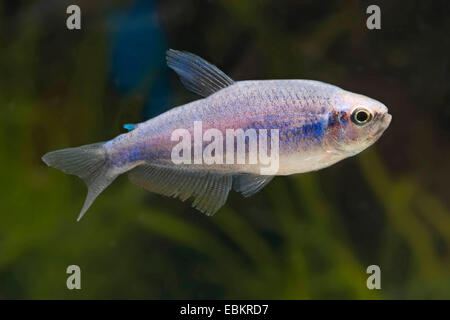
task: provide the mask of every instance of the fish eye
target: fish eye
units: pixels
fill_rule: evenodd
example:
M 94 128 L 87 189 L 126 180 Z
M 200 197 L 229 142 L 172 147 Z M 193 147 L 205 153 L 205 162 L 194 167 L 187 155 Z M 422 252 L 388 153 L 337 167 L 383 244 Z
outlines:
M 367 109 L 361 108 L 357 108 L 352 112 L 351 116 L 351 120 L 357 125 L 363 125 L 367 123 L 372 119 L 372 115 Z

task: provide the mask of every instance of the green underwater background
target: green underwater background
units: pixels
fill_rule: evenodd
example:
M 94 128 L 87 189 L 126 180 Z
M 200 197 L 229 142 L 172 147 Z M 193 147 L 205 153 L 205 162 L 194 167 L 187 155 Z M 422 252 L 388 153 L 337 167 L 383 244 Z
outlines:
M 0 1 L 0 299 L 450 299 L 450 35 L 449 3 L 445 1 L 161 1 L 76 0 L 82 11 L 82 30 L 67 30 L 66 25 L 68 1 L 15 1 Z M 251 199 L 232 192 L 225 206 L 213 217 L 204 216 L 185 202 L 153 194 L 130 183 L 125 175 L 118 178 L 98 199 L 80 222 L 75 222 L 87 191 L 81 179 L 47 167 L 40 159 L 48 151 L 108 140 L 125 131 L 121 125 L 143 121 L 175 106 L 200 98 L 184 89 L 177 76 L 165 66 L 164 51 L 169 48 L 191 51 L 216 65 L 234 79 L 318 79 L 380 100 L 388 106 L 394 120 L 379 141 L 367 150 L 326 169 L 311 173 L 277 178 Z M 366 7 L 377 3 L 381 9 L 381 30 L 366 29 Z M 381 290 L 367 290 L 367 266 L 375 264 L 381 267 Z M 67 266 L 80 265 L 82 290 L 67 290 Z

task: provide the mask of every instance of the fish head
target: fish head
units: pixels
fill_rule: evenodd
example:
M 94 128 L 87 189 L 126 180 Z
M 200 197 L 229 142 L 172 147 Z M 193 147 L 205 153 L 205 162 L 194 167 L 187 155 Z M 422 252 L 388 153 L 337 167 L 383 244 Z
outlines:
M 342 104 L 334 109 L 334 119 L 337 129 L 335 132 L 335 148 L 341 152 L 343 152 L 349 156 L 359 153 L 377 141 L 390 124 L 392 117 L 388 112 L 388 108 L 382 103 L 374 99 L 362 95 L 344 91 L 341 97 Z

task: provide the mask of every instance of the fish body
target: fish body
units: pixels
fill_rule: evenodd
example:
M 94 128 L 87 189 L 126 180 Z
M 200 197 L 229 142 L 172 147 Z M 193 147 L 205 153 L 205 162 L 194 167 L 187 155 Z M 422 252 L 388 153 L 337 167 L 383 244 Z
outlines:
M 235 82 L 214 66 L 193 54 L 168 50 L 168 65 L 178 73 L 183 83 L 190 90 L 204 96 L 204 98 L 172 109 L 148 121 L 134 125 L 125 125 L 130 131 L 104 143 L 55 151 L 44 156 L 43 160 L 49 165 L 79 176 L 86 181 L 89 191 L 80 218 L 98 194 L 119 175 L 128 172 L 131 181 L 153 192 L 185 199 L 193 196 L 195 208 L 212 215 L 225 203 L 228 193 L 232 188 L 248 196 L 258 191 L 268 183 L 274 175 L 287 175 L 312 171 L 327 167 L 347 157 L 357 154 L 375 142 L 389 125 L 391 118 L 385 105 L 373 99 L 344 90 L 336 86 L 313 80 L 256 80 Z M 268 166 L 259 159 L 255 162 L 236 160 L 238 147 L 234 145 L 229 149 L 225 147 L 230 130 L 248 132 L 252 130 L 258 134 L 266 133 L 267 155 L 276 156 L 276 172 L 263 171 Z M 219 138 L 223 138 L 222 147 L 216 149 L 211 154 L 221 161 L 206 163 L 194 160 L 174 163 L 174 148 L 181 142 L 172 135 L 182 129 L 188 136 L 187 147 L 181 152 L 189 154 L 189 160 L 195 158 L 196 148 L 203 150 Z M 252 149 L 251 137 L 246 137 L 243 141 L 245 158 L 249 160 L 256 149 Z M 215 134 L 206 140 L 202 134 L 211 130 Z M 201 124 L 200 132 L 196 128 L 196 124 Z M 229 151 L 234 154 L 227 159 Z M 196 140 L 199 132 L 203 136 Z

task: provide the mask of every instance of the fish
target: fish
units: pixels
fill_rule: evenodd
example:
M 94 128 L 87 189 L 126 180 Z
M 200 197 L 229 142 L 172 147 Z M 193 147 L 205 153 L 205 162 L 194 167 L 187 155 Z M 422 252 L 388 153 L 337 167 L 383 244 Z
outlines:
M 356 155 L 376 142 L 388 127 L 392 118 L 384 104 L 372 98 L 345 90 L 337 86 L 314 80 L 255 80 L 235 81 L 215 66 L 197 55 L 184 51 L 169 49 L 166 53 L 167 66 L 176 72 L 185 87 L 203 98 L 174 108 L 142 123 L 123 125 L 128 131 L 108 141 L 48 152 L 41 159 L 49 166 L 83 179 L 89 189 L 77 221 L 81 219 L 93 202 L 119 175 L 127 173 L 131 182 L 155 193 L 185 200 L 192 198 L 192 206 L 207 215 L 213 215 L 224 205 L 231 189 L 249 198 L 262 189 L 276 176 L 284 176 L 314 171 L 328 167 L 346 158 Z M 255 149 L 253 145 L 255 134 L 260 136 L 255 140 L 260 145 Z M 243 134 L 239 148 L 237 132 Z M 232 146 L 224 148 L 223 144 L 229 141 Z M 269 163 L 276 170 L 266 170 Z M 214 160 L 204 157 L 206 152 Z M 259 150 L 259 156 L 255 162 L 255 155 Z

